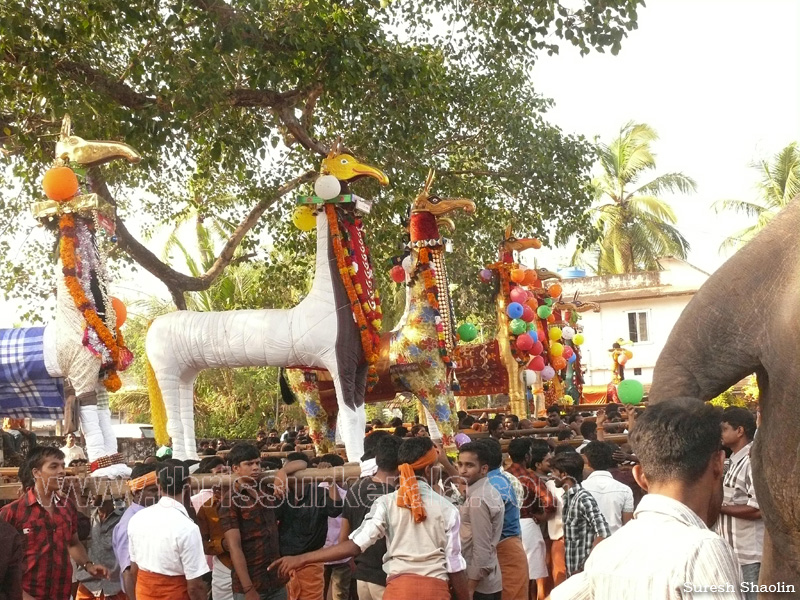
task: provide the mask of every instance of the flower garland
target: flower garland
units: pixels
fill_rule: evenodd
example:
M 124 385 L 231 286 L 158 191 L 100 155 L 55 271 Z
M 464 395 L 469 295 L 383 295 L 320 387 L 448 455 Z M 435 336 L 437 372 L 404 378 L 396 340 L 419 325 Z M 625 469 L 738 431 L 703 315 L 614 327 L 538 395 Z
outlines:
M 441 316 L 436 279 L 436 274 L 431 265 L 430 249 L 426 248 L 420 248 L 418 255 L 418 261 L 419 271 L 422 277 L 429 305 L 436 312 L 435 322 L 437 334 L 439 354 L 443 362 L 449 367 L 453 367 L 452 360 L 448 353 L 446 342 L 445 328 Z
M 367 390 L 369 391 L 378 383 L 377 362 L 379 357 L 380 337 L 379 339 L 380 320 L 373 319 L 372 323 L 368 322 L 365 313 L 365 307 L 369 307 L 369 301 L 363 289 L 356 289 L 352 280 L 352 272 L 350 266 L 346 263 L 350 252 L 345 247 L 343 237 L 339 225 L 335 207 L 331 204 L 326 204 L 325 209 L 338 269 L 359 329 L 364 355 L 368 365 Z M 380 300 L 376 290 L 374 301 L 376 308 L 380 315 Z
M 62 270 L 67 288 L 78 310 L 84 318 L 88 326 L 94 330 L 102 343 L 108 351 L 111 358 L 112 367 L 106 371 L 104 383 L 107 390 L 113 392 L 121 388 L 121 381 L 116 370 L 123 370 L 126 366 L 130 353 L 124 345 L 121 333 L 117 328 L 115 337 L 97 313 L 95 308 L 86 295 L 78 277 L 76 250 L 77 237 L 74 217 L 71 213 L 60 216 L 59 225 L 61 235 L 60 248 L 60 258 L 62 262 Z

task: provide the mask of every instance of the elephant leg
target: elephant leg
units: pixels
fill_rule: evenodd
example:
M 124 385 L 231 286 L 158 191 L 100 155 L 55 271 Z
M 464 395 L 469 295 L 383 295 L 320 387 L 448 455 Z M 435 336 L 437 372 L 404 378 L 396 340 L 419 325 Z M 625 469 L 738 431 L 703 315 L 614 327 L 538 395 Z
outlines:
M 117 440 L 111 421 L 111 413 L 109 405 L 107 390 L 103 387 L 98 386 L 97 391 L 98 404 L 97 404 L 99 424 L 103 434 L 105 453 L 108 456 L 113 455 L 119 452 Z M 120 477 L 129 477 L 131 472 L 130 467 L 123 463 L 118 463 L 107 467 L 107 476 Z
M 332 436 L 336 432 L 329 430 L 330 417 L 322 405 L 320 398 L 319 387 L 317 380 L 312 374 L 298 369 L 287 369 L 285 375 L 288 383 L 305 415 L 309 428 L 309 434 L 318 456 L 324 454 L 335 451 L 335 441 L 331 442 Z
M 88 460 L 91 462 L 97 460 L 101 457 L 106 455 L 106 450 L 102 430 L 99 421 L 96 392 L 92 391 L 79 394 L 76 399 L 79 406 L 80 423 L 81 431 L 85 441 Z
M 178 375 L 169 374 L 164 372 L 154 372 L 156 379 L 163 401 L 166 418 L 166 428 L 167 434 L 172 441 L 173 447 L 173 455 L 183 450 L 184 438 L 183 422 L 181 416 L 180 387 L 180 379 Z M 155 414 L 157 409 L 151 407 L 151 411 Z
M 359 462 L 364 452 L 363 448 L 366 422 L 366 416 L 364 408 L 363 399 L 367 371 L 366 367 L 349 373 L 338 373 L 330 368 L 336 393 L 339 410 L 337 424 L 346 450 L 348 462 Z M 360 403 L 356 397 L 355 409 L 351 408 L 344 401 L 344 389 L 356 389 L 356 395 L 361 394 Z M 342 378 L 349 378 L 350 380 L 343 383 Z
M 182 380 L 180 386 L 180 416 L 182 422 L 183 436 L 183 449 L 181 454 L 177 455 L 177 448 L 173 448 L 173 456 L 182 460 L 188 459 L 195 460 L 199 460 L 195 434 L 194 407 L 194 386 L 195 378 L 193 375 L 190 380 Z M 173 444 L 177 443 L 173 438 Z
M 457 428 L 457 416 L 454 410 L 455 406 L 454 399 L 448 384 L 445 371 L 438 369 L 426 369 L 418 372 L 408 373 L 408 379 L 414 392 L 422 403 L 428 410 L 433 418 L 445 444 L 451 444 Z

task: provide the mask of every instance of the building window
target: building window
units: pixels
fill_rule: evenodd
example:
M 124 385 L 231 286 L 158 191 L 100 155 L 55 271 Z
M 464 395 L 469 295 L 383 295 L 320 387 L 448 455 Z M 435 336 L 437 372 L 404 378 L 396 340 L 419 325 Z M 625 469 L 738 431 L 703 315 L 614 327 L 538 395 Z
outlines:
M 642 368 L 633 368 L 634 376 L 641 376 L 642 374 Z
M 629 339 L 635 343 L 649 342 L 648 313 L 647 311 L 628 312 Z

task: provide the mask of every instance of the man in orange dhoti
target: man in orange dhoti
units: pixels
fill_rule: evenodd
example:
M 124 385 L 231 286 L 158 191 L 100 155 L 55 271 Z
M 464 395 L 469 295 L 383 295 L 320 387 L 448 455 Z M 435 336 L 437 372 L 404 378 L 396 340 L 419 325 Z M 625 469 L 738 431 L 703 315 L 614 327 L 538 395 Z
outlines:
M 202 537 L 199 528 L 190 518 L 182 502 L 184 488 L 188 485 L 188 472 L 183 466 L 169 465 L 159 470 L 157 479 L 161 498 L 156 505 L 141 510 L 132 517 L 128 525 L 131 567 L 136 581 L 135 595 L 138 600 L 207 600 L 207 587 L 201 578 L 209 570 L 203 551 Z
M 351 534 L 349 540 L 330 547 L 304 554 L 280 558 L 269 567 L 283 575 L 310 564 L 336 561 L 356 556 L 384 537 L 388 544 L 383 566 L 388 576 L 383 600 L 451 600 L 450 585 L 456 600 L 466 600 L 470 597 L 459 536 L 460 518 L 458 510 L 446 499 L 435 492 L 430 484 L 440 476 L 434 466 L 440 458 L 437 450 L 429 438 L 418 437 L 405 440 L 399 449 L 400 483 L 398 491 L 377 498 L 362 525 Z

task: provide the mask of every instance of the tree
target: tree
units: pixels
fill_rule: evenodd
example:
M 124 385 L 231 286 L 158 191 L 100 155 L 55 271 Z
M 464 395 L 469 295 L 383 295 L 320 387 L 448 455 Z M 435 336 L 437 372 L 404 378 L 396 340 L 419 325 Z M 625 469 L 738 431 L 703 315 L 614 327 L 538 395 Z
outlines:
M 685 258 L 689 247 L 688 242 L 674 225 L 677 219 L 670 205 L 658 196 L 666 192 L 694 192 L 697 186 L 691 178 L 681 173 L 670 173 L 658 176 L 646 182 L 642 182 L 655 168 L 655 157 L 650 144 L 659 138 L 649 125 L 630 122 L 621 128 L 619 136 L 609 144 L 598 143 L 598 152 L 602 175 L 593 181 L 595 202 L 591 212 L 598 235 L 596 244 L 584 249 L 580 247 L 572 262 L 578 262 L 583 252 L 588 251 L 596 256 L 595 268 L 598 275 L 626 273 L 642 270 L 658 270 L 657 258 L 669 255 Z
M 483 208 L 471 227 L 456 234 L 458 273 L 466 276 L 493 255 L 497 237 L 510 215 L 523 215 L 527 234 L 546 238 L 556 230 L 562 238 L 586 229 L 587 183 L 593 148 L 583 138 L 564 134 L 543 119 L 550 102 L 534 92 L 527 73 L 539 52 L 557 53 L 564 41 L 584 53 L 592 50 L 617 52 L 627 31 L 635 27 L 640 0 L 546 2 L 539 0 L 464 3 L 453 0 L 349 0 L 250 1 L 172 0 L 62 0 L 7 0 L 0 5 L 0 144 L 23 191 L 4 198 L 0 222 L 0 273 L 5 290 L 34 308 L 51 292 L 50 236 L 33 228 L 27 208 L 40 194 L 37 183 L 52 159 L 53 137 L 65 112 L 71 113 L 75 132 L 87 139 L 124 139 L 146 157 L 138 168 L 116 166 L 86 174 L 94 189 L 117 205 L 117 259 L 151 272 L 163 282 L 178 308 L 186 307 L 185 293 L 208 290 L 241 248 L 245 255 L 274 264 L 262 243 L 309 251 L 311 237 L 284 226 L 295 194 L 312 179 L 320 157 L 340 134 L 352 152 L 386 169 L 392 179 L 391 191 L 380 195 L 370 220 L 370 240 L 376 257 L 393 255 L 398 238 L 394 228 L 430 166 L 439 169 L 439 193 L 476 198 Z M 188 275 L 167 265 L 129 231 L 126 220 L 135 214 L 147 231 L 192 211 L 236 224 L 208 269 Z M 11 246 L 19 239 L 28 239 L 21 253 Z M 366 188 L 361 195 L 375 195 L 376 188 Z M 31 309 L 24 317 L 41 316 Z
M 744 245 L 766 226 L 778 212 L 787 206 L 800 192 L 800 150 L 795 141 L 784 148 L 773 157 L 771 161 L 763 160 L 751 165 L 761 173 L 761 180 L 758 185 L 759 198 L 754 201 L 738 200 L 723 200 L 714 204 L 716 211 L 731 210 L 745 215 L 753 220 L 752 224 L 727 238 L 720 246 L 720 251 L 738 248 Z

